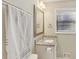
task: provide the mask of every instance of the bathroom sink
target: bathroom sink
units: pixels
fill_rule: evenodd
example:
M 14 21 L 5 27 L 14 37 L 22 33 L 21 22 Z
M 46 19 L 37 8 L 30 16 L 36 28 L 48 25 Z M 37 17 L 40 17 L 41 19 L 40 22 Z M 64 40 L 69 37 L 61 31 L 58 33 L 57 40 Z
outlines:
M 55 45 L 56 43 L 56 41 L 52 39 L 42 39 L 37 42 L 36 43 L 38 46 L 39 44 L 42 45 L 40 44 L 45 45 Z
M 53 40 L 45 40 L 42 42 L 49 43 L 53 43 L 55 41 Z

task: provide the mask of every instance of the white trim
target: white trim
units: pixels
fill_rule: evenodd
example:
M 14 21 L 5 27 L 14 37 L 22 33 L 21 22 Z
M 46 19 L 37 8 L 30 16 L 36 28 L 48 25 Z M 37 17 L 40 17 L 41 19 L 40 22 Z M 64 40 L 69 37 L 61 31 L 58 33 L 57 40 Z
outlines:
M 75 32 L 56 32 L 56 34 L 64 34 L 71 35 L 69 34 L 75 35 L 77 33 Z

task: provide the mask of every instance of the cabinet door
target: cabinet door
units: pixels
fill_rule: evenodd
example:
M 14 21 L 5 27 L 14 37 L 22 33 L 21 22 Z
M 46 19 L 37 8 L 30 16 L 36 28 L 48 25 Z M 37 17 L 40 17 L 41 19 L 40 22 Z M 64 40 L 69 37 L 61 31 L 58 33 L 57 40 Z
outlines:
M 36 52 L 38 55 L 38 59 L 55 59 L 55 46 L 47 46 L 41 45 L 37 45 L 36 48 Z

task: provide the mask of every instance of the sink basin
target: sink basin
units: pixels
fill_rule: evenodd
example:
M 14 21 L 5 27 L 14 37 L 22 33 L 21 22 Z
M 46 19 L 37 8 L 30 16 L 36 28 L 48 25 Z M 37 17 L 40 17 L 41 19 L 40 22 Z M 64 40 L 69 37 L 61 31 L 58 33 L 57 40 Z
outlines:
M 55 41 L 53 40 L 44 40 L 45 43 L 53 43 Z
M 42 39 L 37 42 L 35 43 L 39 45 L 40 44 L 41 44 L 44 45 L 42 44 L 47 45 L 55 45 L 56 43 L 56 41 L 52 39 L 48 40 L 50 39 Z

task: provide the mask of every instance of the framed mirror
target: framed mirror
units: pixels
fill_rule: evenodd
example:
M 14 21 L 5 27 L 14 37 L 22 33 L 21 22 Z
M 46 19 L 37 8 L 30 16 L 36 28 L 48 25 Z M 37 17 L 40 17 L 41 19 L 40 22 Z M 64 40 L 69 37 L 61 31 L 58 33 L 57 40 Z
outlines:
M 34 30 L 33 28 L 34 32 L 34 37 L 38 36 L 39 35 L 44 33 L 44 12 L 34 5 L 34 19 L 33 24 L 34 28 L 33 26 Z

